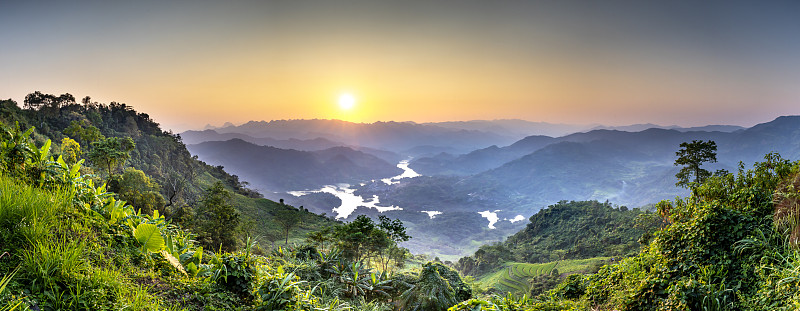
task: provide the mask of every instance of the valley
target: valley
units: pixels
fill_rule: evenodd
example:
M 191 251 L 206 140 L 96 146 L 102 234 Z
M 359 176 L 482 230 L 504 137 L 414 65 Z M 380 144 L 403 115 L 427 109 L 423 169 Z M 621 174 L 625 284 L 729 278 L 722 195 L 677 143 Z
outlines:
M 349 220 L 361 214 L 373 217 L 384 215 L 402 220 L 416 239 L 402 244 L 413 252 L 453 260 L 473 252 L 481 245 L 501 241 L 524 226 L 524 221 L 542 208 L 564 199 L 608 201 L 629 208 L 651 209 L 659 201 L 687 195 L 687 191 L 674 185 L 674 176 L 679 169 L 673 165 L 675 151 L 681 142 L 695 140 L 715 140 L 719 146 L 718 163 L 709 163 L 709 169 L 735 171 L 739 161 L 750 163 L 758 160 L 760 155 L 773 151 L 791 157 L 800 156 L 800 149 L 790 142 L 800 135 L 800 117 L 780 117 L 775 120 L 744 129 L 733 127 L 715 127 L 684 129 L 651 128 L 635 131 L 598 129 L 556 137 L 531 135 L 506 145 L 494 145 L 459 154 L 434 151 L 421 154 L 418 150 L 462 150 L 476 145 L 455 139 L 436 146 L 407 148 L 413 145 L 412 136 L 396 135 L 405 139 L 400 145 L 370 143 L 321 149 L 329 160 L 287 167 L 303 158 L 298 150 L 261 147 L 254 143 L 239 140 L 209 141 L 187 147 L 203 161 L 224 167 L 240 177 L 268 198 L 329 215 L 337 219 Z M 296 129 L 302 124 L 314 128 L 323 128 L 331 122 L 306 120 L 295 125 L 290 121 L 245 124 L 241 127 L 229 126 L 223 131 L 228 135 L 253 135 L 251 141 L 275 139 L 295 139 L 327 140 Z M 435 124 L 420 126 L 405 123 L 391 128 L 426 137 L 448 134 L 447 129 L 432 128 Z M 501 133 L 487 132 L 478 137 L 499 137 Z M 271 136 L 277 123 L 281 127 L 280 135 Z M 392 131 L 380 125 L 386 136 Z M 452 130 L 457 137 L 463 129 Z
M 184 145 L 179 134 L 164 132 L 148 117 L 123 104 L 68 104 L 58 110 L 75 116 L 96 115 L 97 121 L 69 121 L 35 110 L 20 110 L 13 101 L 1 101 L 0 120 L 22 121 L 28 129 L 3 125 L 0 165 L 0 221 L 11 229 L 0 236 L 11 245 L 26 245 L 35 239 L 38 244 L 25 252 L 25 269 L 30 273 L 37 262 L 29 253 L 50 252 L 37 245 L 66 245 L 56 253 L 92 251 L 112 254 L 109 244 L 133 254 L 80 260 L 85 269 L 189 286 L 177 290 L 190 299 L 179 304 L 185 309 L 201 309 L 208 305 L 229 308 L 257 294 L 256 305 L 319 304 L 313 293 L 287 300 L 269 298 L 275 284 L 253 279 L 256 275 L 283 280 L 306 280 L 334 289 L 365 288 L 352 297 L 370 297 L 370 292 L 406 288 L 383 296 L 406 300 L 347 300 L 332 309 L 379 304 L 381 309 L 434 301 L 437 310 L 474 303 L 527 304 L 591 305 L 594 296 L 625 300 L 626 291 L 598 294 L 602 288 L 627 286 L 618 282 L 641 277 L 641 263 L 657 258 L 679 264 L 706 259 L 669 257 L 686 239 L 702 249 L 718 244 L 723 258 L 759 230 L 772 230 L 773 222 L 760 224 L 787 202 L 774 203 L 772 197 L 792 196 L 797 166 L 771 150 L 798 157 L 798 146 L 792 142 L 800 136 L 800 117 L 790 116 L 732 132 L 650 129 L 634 132 L 600 129 L 557 137 L 532 135 L 506 145 L 493 145 L 454 155 L 442 151 L 468 148 L 463 141 L 406 148 L 410 138 L 399 148 L 382 149 L 356 145 L 327 146 L 331 140 L 294 138 L 286 131 L 281 139 L 254 139 L 261 142 L 324 143 L 310 151 L 254 144 L 238 135 L 232 139 Z M 676 171 L 686 171 L 671 164 L 674 158 L 706 144 L 714 147 L 707 180 L 677 188 Z M 121 288 L 139 288 L 128 280 L 96 280 L 92 296 L 104 285 L 116 288 L 118 299 L 158 309 L 169 294 L 153 291 L 147 304 Z M 85 274 L 83 268 L 54 276 L 42 271 L 24 275 L 12 281 L 12 287 L 35 286 L 39 279 L 52 283 Z M 82 293 L 65 301 L 38 295 L 32 298 L 11 298 L 7 303 L 69 307 L 86 300 Z M 96 244 L 68 243 L 41 237 L 74 235 L 64 227 L 90 234 Z M 429 300 L 422 288 L 444 282 L 451 298 Z M 79 140 L 89 146 L 89 166 L 77 154 Z M 62 138 L 54 160 L 49 137 Z M 46 127 L 38 133 L 29 124 L 44 117 Z M 121 270 L 105 270 L 109 259 L 123 264 Z M 42 213 L 43 222 L 25 223 L 32 213 Z M 33 205 L 15 203 L 17 192 Z M 250 279 L 239 282 L 225 280 L 238 274 Z M 347 296 L 320 294 L 331 302 Z M 16 270 L 0 281 L 0 295 L 9 279 Z M 761 152 L 766 153 L 761 162 L 747 163 Z M 651 247 L 664 247 L 669 253 L 652 253 Z M 259 281 L 263 292 L 248 295 Z M 725 239 L 705 236 L 723 230 Z M 747 264 L 739 259 L 731 259 L 734 268 Z M 294 282 L 291 291 L 310 290 Z M 121 126 L 117 119 L 137 120 Z M 105 306 L 117 303 L 98 298 Z M 616 268 L 631 270 L 618 276 Z M 68 291 L 78 283 L 66 281 Z M 681 151 L 669 151 L 676 142 Z M 261 270 L 248 272 L 250 264 Z M 773 226 L 786 226 L 780 219 Z M 557 301 L 545 296 L 560 295 Z M 714 230 L 694 228 L 705 225 Z
M 3 1 L 0 5 L 0 306 L 0 311 L 301 311 L 795 311 L 800 310 L 800 24 L 800 1 L 452 1 L 341 1 L 76 1 Z

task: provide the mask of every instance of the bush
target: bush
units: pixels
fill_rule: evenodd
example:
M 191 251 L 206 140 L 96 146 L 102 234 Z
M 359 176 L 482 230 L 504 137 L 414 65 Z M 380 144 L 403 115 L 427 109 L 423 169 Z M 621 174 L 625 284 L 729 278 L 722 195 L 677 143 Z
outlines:
M 568 276 L 565 280 L 554 289 L 553 292 L 556 296 L 564 298 L 573 299 L 583 296 L 586 291 L 587 284 L 585 277 L 581 274 L 573 274 Z
M 417 281 L 415 282 L 413 287 L 407 290 L 401 295 L 399 303 L 400 308 L 404 310 L 445 310 L 449 307 L 454 305 L 460 301 L 471 298 L 471 290 L 466 284 L 462 282 L 457 272 L 447 267 L 440 263 L 429 262 L 424 265 Z

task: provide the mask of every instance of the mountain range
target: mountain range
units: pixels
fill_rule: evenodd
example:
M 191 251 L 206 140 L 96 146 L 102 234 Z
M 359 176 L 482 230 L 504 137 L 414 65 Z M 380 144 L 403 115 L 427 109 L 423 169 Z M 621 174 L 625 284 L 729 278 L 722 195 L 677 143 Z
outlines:
M 315 151 L 304 151 L 256 145 L 237 138 L 225 141 L 211 141 L 187 146 L 188 150 L 204 161 L 213 165 L 220 165 L 249 183 L 251 188 L 261 191 L 281 192 L 317 188 L 321 185 L 343 183 L 357 183 L 366 180 L 378 179 L 403 173 L 401 169 L 375 156 L 346 147 L 336 147 Z
M 514 138 L 491 132 L 473 130 L 448 128 L 434 125 L 419 124 L 411 122 L 391 122 L 355 123 L 337 120 L 295 120 L 253 121 L 237 126 L 231 126 L 210 130 L 206 130 L 205 135 L 209 138 L 197 138 L 201 140 L 213 140 L 214 133 L 221 134 L 243 134 L 255 138 L 270 138 L 280 140 L 296 139 L 301 140 L 312 140 L 320 138 L 350 146 L 355 146 L 385 150 L 398 153 L 405 153 L 412 148 L 426 145 L 452 148 L 460 152 L 484 147 L 499 143 L 507 143 L 514 142 Z
M 248 123 L 239 127 L 229 127 L 217 135 L 221 140 L 231 135 L 251 135 L 280 132 L 282 136 L 270 138 L 286 142 L 310 141 L 349 144 L 365 143 L 374 152 L 395 155 L 394 159 L 416 156 L 407 166 L 423 176 L 398 180 L 391 184 L 379 180 L 402 173 L 388 158 L 345 147 L 305 151 L 260 146 L 237 139 L 220 142 L 205 142 L 188 146 L 191 152 L 210 164 L 222 165 L 259 189 L 279 192 L 292 190 L 317 189 L 327 184 L 349 183 L 354 194 L 366 198 L 378 198 L 381 206 L 395 206 L 403 209 L 384 212 L 390 217 L 402 219 L 416 239 L 409 248 L 416 252 L 456 257 L 468 253 L 480 244 L 499 240 L 521 228 L 522 223 L 512 223 L 511 219 L 527 218 L 543 207 L 562 200 L 598 200 L 631 207 L 645 207 L 659 201 L 689 194 L 686 190 L 675 186 L 675 175 L 679 168 L 673 165 L 680 143 L 695 140 L 713 140 L 718 144 L 717 161 L 703 166 L 710 170 L 724 169 L 735 172 L 740 160 L 748 164 L 762 159 L 766 153 L 777 152 L 787 159 L 800 159 L 800 116 L 786 116 L 748 128 L 725 126 L 700 127 L 695 130 L 654 128 L 637 131 L 599 129 L 559 136 L 533 135 L 511 142 L 498 133 L 488 133 L 484 123 L 449 123 L 445 126 L 468 128 L 446 128 L 441 125 L 387 122 L 375 125 L 342 126 L 358 133 L 346 139 L 335 140 L 330 137 L 343 138 L 341 130 L 324 137 L 313 137 L 322 130 L 317 120 Z M 276 193 L 291 204 L 304 205 L 315 211 L 330 211 L 341 203 L 333 193 L 317 193 L 298 197 Z M 359 214 L 378 215 L 375 209 L 361 208 L 347 218 Z M 457 152 L 470 145 L 488 145 L 461 153 Z M 301 124 L 317 124 L 307 131 L 299 130 Z M 465 142 L 470 133 L 476 136 L 475 142 Z M 326 121 L 321 124 L 345 124 L 340 121 Z M 248 130 L 239 134 L 235 129 Z

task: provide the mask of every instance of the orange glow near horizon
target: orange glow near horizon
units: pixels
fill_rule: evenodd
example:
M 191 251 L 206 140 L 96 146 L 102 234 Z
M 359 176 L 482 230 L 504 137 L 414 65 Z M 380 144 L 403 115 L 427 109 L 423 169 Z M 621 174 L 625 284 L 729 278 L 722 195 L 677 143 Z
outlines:
M 340 119 L 354 122 L 399 121 L 429 122 L 468 120 L 518 119 L 556 123 L 620 125 L 638 123 L 690 126 L 709 124 L 749 125 L 798 112 L 800 71 L 800 38 L 795 9 L 742 3 L 720 4 L 688 1 L 619 3 L 523 1 L 498 5 L 492 2 L 406 2 L 372 1 L 361 3 L 275 1 L 229 4 L 208 2 L 191 5 L 133 1 L 122 6 L 79 3 L 40 5 L 34 2 L 11 2 L 0 11 L 0 36 L 7 40 L 0 54 L 0 98 L 11 98 L 21 104 L 26 94 L 37 91 L 54 94 L 71 93 L 78 99 L 88 95 L 98 102 L 123 102 L 148 115 L 168 129 L 179 131 L 232 122 L 290 119 Z M 351 92 L 357 101 L 352 109 L 342 109 L 337 100 L 343 92 Z M 717 15 L 698 16 L 698 5 Z M 29 16 L 40 16 L 35 24 L 29 21 Z

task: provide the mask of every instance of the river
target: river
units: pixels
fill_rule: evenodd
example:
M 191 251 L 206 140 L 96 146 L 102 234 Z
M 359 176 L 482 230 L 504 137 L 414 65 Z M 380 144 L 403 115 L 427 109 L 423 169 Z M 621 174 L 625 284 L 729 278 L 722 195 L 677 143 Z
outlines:
M 337 219 L 346 219 L 359 207 L 373 208 L 382 213 L 395 210 L 403 210 L 403 208 L 394 205 L 386 206 L 380 205 L 380 201 L 378 195 L 373 195 L 372 198 L 366 199 L 354 193 L 356 189 L 352 189 L 350 184 L 327 185 L 317 190 L 295 191 L 287 192 L 291 195 L 298 197 L 312 193 L 328 193 L 334 195 L 342 201 L 341 205 L 332 209 L 335 214 Z M 389 185 L 397 184 L 402 179 L 422 176 L 409 167 L 409 159 L 398 162 L 397 167 L 403 170 L 402 174 L 393 177 L 381 179 L 381 181 Z M 489 229 L 495 229 L 495 224 L 499 221 L 508 221 L 512 223 L 525 220 L 525 216 L 517 215 L 513 218 L 500 218 L 497 214 L 500 210 L 477 212 L 482 217 L 487 219 Z M 437 215 L 443 214 L 441 211 L 430 211 L 426 210 L 421 212 L 427 214 L 430 219 L 434 219 Z
M 295 191 L 287 192 L 291 195 L 298 197 L 311 193 L 329 193 L 339 198 L 342 202 L 340 206 L 336 207 L 332 210 L 336 215 L 336 219 L 346 219 L 359 207 L 373 208 L 381 212 L 396 210 L 402 210 L 402 208 L 397 206 L 381 206 L 378 195 L 366 200 L 360 196 L 354 194 L 355 190 L 348 184 L 338 184 L 336 185 L 327 185 L 317 190 Z M 393 177 L 381 179 L 383 182 L 389 185 L 399 183 L 400 179 L 422 176 L 409 167 L 409 160 L 402 160 L 396 166 L 404 171 L 402 174 Z

